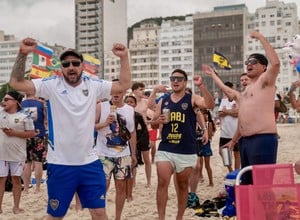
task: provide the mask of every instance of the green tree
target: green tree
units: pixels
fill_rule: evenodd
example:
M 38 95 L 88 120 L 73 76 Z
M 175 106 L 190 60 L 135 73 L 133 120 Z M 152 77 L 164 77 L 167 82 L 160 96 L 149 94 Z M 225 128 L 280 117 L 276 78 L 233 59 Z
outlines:
M 0 89 L 0 100 L 2 100 L 6 93 L 9 91 L 13 90 L 12 87 L 10 87 L 9 83 L 5 83 L 7 84 L 3 84 Z

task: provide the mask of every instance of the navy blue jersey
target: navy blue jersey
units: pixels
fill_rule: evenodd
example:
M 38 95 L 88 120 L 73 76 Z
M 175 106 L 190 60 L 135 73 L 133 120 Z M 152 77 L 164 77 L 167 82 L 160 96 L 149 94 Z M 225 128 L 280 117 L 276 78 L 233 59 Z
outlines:
M 45 123 L 45 108 L 44 104 L 40 101 L 35 99 L 26 99 L 21 102 L 21 105 L 23 109 L 26 114 L 30 115 L 34 122 L 35 130 L 39 130 L 39 134 L 37 134 L 38 137 L 42 137 L 45 136 L 45 130 L 46 132 Z
M 161 111 L 165 108 L 170 109 L 170 119 L 168 123 L 163 125 L 162 132 L 162 139 L 159 145 L 158 150 L 182 154 L 196 154 L 197 145 L 196 136 L 196 115 L 193 109 L 191 101 L 191 94 L 185 94 L 181 100 L 176 103 L 172 102 L 171 96 L 167 96 L 163 98 L 161 107 Z

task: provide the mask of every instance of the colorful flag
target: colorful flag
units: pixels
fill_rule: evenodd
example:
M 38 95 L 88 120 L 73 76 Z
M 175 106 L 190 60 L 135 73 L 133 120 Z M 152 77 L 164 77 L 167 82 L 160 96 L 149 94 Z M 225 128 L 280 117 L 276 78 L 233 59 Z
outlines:
M 229 70 L 233 68 L 232 67 L 229 62 L 227 58 L 223 55 L 220 53 L 215 51 L 213 55 L 213 61 L 214 65 L 219 67 L 223 69 Z
M 50 77 L 52 74 L 52 72 L 47 70 L 43 68 L 41 68 L 37 66 L 33 65 L 30 73 L 30 77 L 33 78 L 43 78 Z
M 34 50 L 33 55 L 33 59 L 32 64 L 34 65 L 46 67 L 46 66 L 50 65 L 50 60 L 52 56 L 53 52 L 53 50 L 41 44 L 38 44 L 36 49 Z
M 51 57 L 50 62 L 50 64 L 45 67 L 49 70 L 60 70 L 61 68 L 61 63 L 58 57 L 53 57 L 55 56 Z
M 43 78 L 48 77 L 52 75 L 51 71 L 47 70 L 47 68 L 46 67 L 51 65 L 51 58 L 53 54 L 53 50 L 41 44 L 38 44 L 36 48 L 33 52 L 32 68 L 30 73 L 30 77 L 33 78 Z
M 91 56 L 87 54 L 83 54 L 83 72 L 89 75 L 94 75 L 94 76 L 96 75 L 97 76 L 98 71 L 100 67 L 100 60 Z

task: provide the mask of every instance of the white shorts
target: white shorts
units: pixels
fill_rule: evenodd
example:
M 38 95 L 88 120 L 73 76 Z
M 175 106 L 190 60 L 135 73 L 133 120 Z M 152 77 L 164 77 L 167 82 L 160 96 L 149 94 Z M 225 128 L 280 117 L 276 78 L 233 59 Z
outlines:
M 25 162 L 18 162 L 6 161 L 0 160 L 0 177 L 7 177 L 10 170 L 10 175 L 13 176 L 21 176 L 23 174 L 23 170 Z
M 195 167 L 197 162 L 197 154 L 180 154 L 163 151 L 157 151 L 157 152 L 155 156 L 155 162 L 159 162 L 166 161 L 171 163 L 174 170 L 178 173 L 182 172 L 185 168 L 190 167 Z

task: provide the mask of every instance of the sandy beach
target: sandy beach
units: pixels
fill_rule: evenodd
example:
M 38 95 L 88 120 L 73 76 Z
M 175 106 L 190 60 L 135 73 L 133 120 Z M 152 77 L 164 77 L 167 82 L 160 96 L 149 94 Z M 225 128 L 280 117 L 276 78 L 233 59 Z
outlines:
M 136 187 L 134 188 L 133 197 L 133 201 L 124 203 L 125 205 L 123 212 L 123 220 L 153 220 L 158 219 L 156 208 L 156 185 L 157 181 L 155 165 L 152 165 L 152 186 L 146 189 L 146 180 L 144 172 L 144 166 L 140 166 L 137 171 Z M 30 190 L 28 194 L 22 194 L 21 201 L 21 207 L 26 210 L 23 214 L 16 215 L 12 213 L 12 203 L 13 201 L 11 192 L 5 192 L 3 204 L 2 206 L 3 212 L 0 216 L 0 220 L 14 220 L 18 219 L 31 220 L 42 220 L 46 215 L 46 211 L 47 195 L 46 186 L 45 182 L 42 186 L 42 191 L 36 195 L 34 192 L 34 186 Z M 219 129 L 218 129 L 213 138 L 212 143 L 213 155 L 211 159 L 211 164 L 213 169 L 214 185 L 213 187 L 208 187 L 207 176 L 204 171 L 205 182 L 199 184 L 197 192 L 201 203 L 208 199 L 210 200 L 218 195 L 219 192 L 224 190 L 224 180 L 227 170 L 223 165 L 220 157 L 217 152 L 218 151 Z M 278 134 L 280 134 L 278 156 L 278 163 L 293 163 L 298 159 L 300 159 L 299 149 L 300 137 L 300 124 L 278 124 Z M 173 220 L 175 219 L 177 210 L 176 195 L 173 184 L 172 182 L 169 188 L 169 197 L 166 214 L 167 218 L 165 219 Z M 113 181 L 111 187 L 107 195 L 107 213 L 109 219 L 114 219 L 114 214 L 115 210 L 114 203 L 114 199 L 115 191 Z M 63 219 L 72 220 L 86 220 L 90 219 L 88 210 L 78 211 L 70 208 L 65 218 Z M 183 218 L 187 220 L 198 219 L 220 219 L 218 218 L 202 218 L 195 216 L 195 211 L 192 209 L 187 209 Z M 296 176 L 296 182 L 300 182 L 300 176 Z M 46 178 L 45 173 L 43 178 Z

